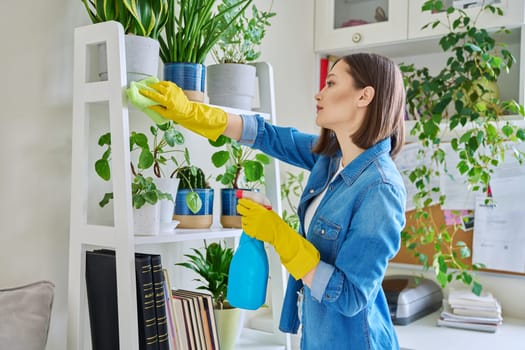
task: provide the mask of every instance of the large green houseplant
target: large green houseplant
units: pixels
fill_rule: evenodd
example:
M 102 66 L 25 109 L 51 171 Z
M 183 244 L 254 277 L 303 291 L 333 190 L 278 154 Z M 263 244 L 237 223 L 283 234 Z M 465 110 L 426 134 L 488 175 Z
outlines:
M 470 190 L 490 201 L 489 187 L 493 171 L 504 162 L 505 151 L 515 143 L 525 141 L 525 131 L 502 117 L 511 114 L 521 120 L 525 109 L 514 100 L 501 101 L 491 88 L 489 82 L 495 82 L 503 72 L 508 72 L 515 59 L 502 43 L 496 40 L 496 33 L 475 26 L 477 17 L 471 17 L 466 11 L 444 6 L 442 1 L 431 0 L 423 4 L 422 11 L 439 12 L 446 11 L 446 21 L 437 20 L 424 27 L 433 28 L 444 25 L 449 31 L 439 39 L 439 45 L 447 57 L 445 64 L 434 76 L 427 67 L 417 68 L 412 64 L 400 65 L 406 80 L 408 113 L 417 118 L 410 132 L 416 137 L 419 145 L 419 158 L 429 160 L 417 166 L 408 175 L 416 190 L 413 200 L 415 207 L 413 219 L 414 225 L 408 225 L 402 235 L 403 243 L 426 268 L 433 267 L 438 281 L 443 287 L 454 280 L 458 280 L 471 287 L 474 293 L 479 294 L 483 288 L 472 272 L 484 267 L 483 262 L 469 262 L 470 248 L 462 241 L 458 241 L 455 236 L 461 226 L 436 225 L 434 216 L 429 208 L 437 196 L 440 207 L 448 200 L 439 185 L 434 185 L 433 179 L 448 175 L 448 169 L 455 169 L 465 178 Z M 447 142 L 460 161 L 456 164 L 447 164 L 445 147 Z M 479 11 L 489 11 L 500 16 L 502 9 L 488 4 Z M 431 246 L 432 254 L 423 253 L 423 246 Z M 449 142 L 442 141 L 445 134 L 450 135 Z M 524 156 L 516 151 L 518 157 Z M 505 33 L 504 29 L 497 33 Z
M 251 4 L 253 0 L 235 0 L 229 7 L 218 10 L 215 0 L 169 0 L 168 9 L 168 20 L 162 34 L 159 38 L 160 44 L 160 57 L 164 64 L 164 80 L 169 80 L 174 82 L 184 90 L 190 100 L 203 101 L 204 95 L 205 68 L 204 63 L 208 54 L 223 33 L 232 23 L 233 19 L 229 21 L 223 21 L 224 16 L 229 12 L 238 10 L 243 11 Z

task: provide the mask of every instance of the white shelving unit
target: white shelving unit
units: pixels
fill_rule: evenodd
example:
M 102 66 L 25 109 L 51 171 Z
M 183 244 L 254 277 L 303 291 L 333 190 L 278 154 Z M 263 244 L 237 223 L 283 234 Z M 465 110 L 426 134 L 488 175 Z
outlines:
M 85 278 L 85 251 L 99 246 L 116 250 L 117 287 L 120 349 L 138 350 L 138 335 L 134 256 L 136 247 L 161 246 L 169 249 L 170 245 L 192 240 L 238 238 L 242 230 L 215 227 L 205 230 L 176 229 L 174 234 L 149 237 L 134 237 L 130 187 L 129 119 L 128 107 L 124 91 L 127 85 L 123 26 L 116 22 L 106 22 L 77 28 L 75 32 L 74 55 L 72 168 L 69 264 L 68 313 L 68 349 L 90 349 L 90 337 Z M 93 103 L 107 106 L 112 143 L 112 157 L 113 225 L 104 225 L 90 222 L 89 207 L 89 172 L 92 166 L 89 159 L 90 137 L 90 107 Z M 271 300 L 271 317 L 273 321 L 273 331 L 264 332 L 248 329 L 242 331 L 238 347 L 244 349 L 290 349 L 290 336 L 277 330 L 287 275 L 274 251 L 270 248 L 269 255 L 271 280 L 269 284 Z M 260 109 L 255 112 L 263 114 L 270 122 L 275 123 L 275 112 L 272 67 L 266 63 L 256 63 L 259 84 Z M 274 159 L 266 170 L 266 192 L 276 211 L 281 212 L 280 185 L 278 163 Z M 93 49 L 101 43 L 106 45 L 108 74 L 108 80 L 98 81 L 89 71 L 94 58 Z M 241 112 L 230 109 L 226 111 Z

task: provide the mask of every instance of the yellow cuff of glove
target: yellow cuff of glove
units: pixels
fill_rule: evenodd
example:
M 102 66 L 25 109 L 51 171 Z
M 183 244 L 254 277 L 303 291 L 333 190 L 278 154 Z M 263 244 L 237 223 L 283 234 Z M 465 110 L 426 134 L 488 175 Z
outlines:
M 292 258 L 287 261 L 284 261 L 281 256 L 281 262 L 295 279 L 297 280 L 301 279 L 309 272 L 318 264 L 320 260 L 320 256 L 319 252 L 310 242 L 305 239 L 300 239 L 297 243 L 302 246 L 297 248 L 297 252 Z

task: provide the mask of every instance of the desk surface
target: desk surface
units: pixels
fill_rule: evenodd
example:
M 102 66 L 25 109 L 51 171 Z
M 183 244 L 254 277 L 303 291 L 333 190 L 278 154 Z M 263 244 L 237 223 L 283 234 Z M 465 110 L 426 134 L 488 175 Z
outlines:
M 525 320 L 511 319 L 503 318 L 503 323 L 495 333 L 490 333 L 475 331 L 442 327 L 436 325 L 438 319 L 441 311 L 438 311 L 405 326 L 395 326 L 401 348 L 409 350 L 455 350 L 478 349 L 482 350 L 489 349 L 525 350 Z

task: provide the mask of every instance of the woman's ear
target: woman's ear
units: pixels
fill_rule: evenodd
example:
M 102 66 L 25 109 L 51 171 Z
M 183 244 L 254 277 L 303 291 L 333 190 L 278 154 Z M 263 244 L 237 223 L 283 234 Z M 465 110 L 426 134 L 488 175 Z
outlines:
M 372 86 L 367 86 L 362 89 L 361 95 L 358 102 L 358 106 L 363 107 L 365 107 L 369 105 L 373 98 L 375 94 L 375 90 Z

